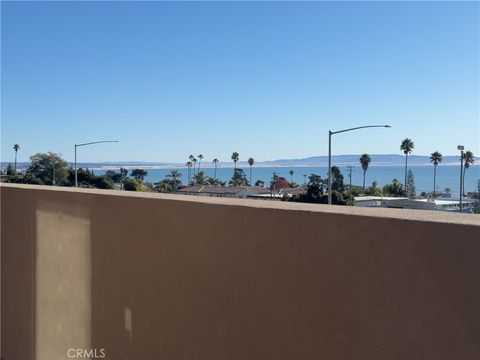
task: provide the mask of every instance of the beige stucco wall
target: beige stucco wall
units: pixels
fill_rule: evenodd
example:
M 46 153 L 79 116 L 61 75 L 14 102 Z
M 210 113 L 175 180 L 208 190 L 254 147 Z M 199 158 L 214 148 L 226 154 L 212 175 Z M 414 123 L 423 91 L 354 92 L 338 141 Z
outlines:
M 480 359 L 480 216 L 386 209 L 363 209 L 249 200 L 207 198 L 15 185 L 1 185 L 2 285 L 2 359 L 68 359 L 67 348 L 105 349 L 108 359 Z

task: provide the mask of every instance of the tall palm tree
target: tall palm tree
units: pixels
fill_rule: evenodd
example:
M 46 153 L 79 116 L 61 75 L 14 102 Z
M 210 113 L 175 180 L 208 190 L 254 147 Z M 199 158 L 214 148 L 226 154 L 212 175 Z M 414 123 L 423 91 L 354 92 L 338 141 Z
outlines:
M 405 164 L 405 179 L 404 186 L 406 192 L 407 190 L 407 170 L 408 158 L 408 154 L 409 154 L 413 151 L 414 147 L 414 143 L 411 139 L 407 138 L 402 141 L 400 148 L 404 153 L 406 157 Z
M 433 190 L 432 194 L 433 198 L 435 198 L 436 188 L 436 172 L 438 164 L 443 161 L 442 155 L 440 152 L 436 151 L 432 153 L 430 159 L 431 163 L 433 163 L 434 167 L 434 175 Z
M 19 144 L 14 144 L 13 148 L 15 152 L 15 159 L 14 172 L 16 175 L 17 161 L 17 153 L 20 148 Z
M 197 161 L 198 160 L 194 157 L 192 161 L 193 163 L 193 176 L 195 179 L 195 172 L 196 166 L 195 168 Z
M 191 174 L 191 168 L 193 164 L 191 161 L 188 161 L 186 164 L 186 165 L 188 169 L 188 184 L 190 184 Z
M 191 153 L 188 158 L 189 158 L 190 162 L 192 162 L 192 166 L 194 164 L 193 161 L 194 157 L 195 158 Z
M 234 162 L 234 168 L 236 171 L 236 165 L 239 159 L 239 153 L 237 152 L 233 152 L 231 158 Z
M 473 165 L 475 161 L 474 153 L 468 150 L 464 152 L 463 157 L 464 164 L 463 173 L 462 188 L 463 192 L 465 192 L 464 188 L 465 178 L 465 171 L 471 166 L 469 165 Z
M 198 166 L 198 171 L 200 171 L 200 168 L 201 160 L 205 157 L 201 154 L 199 154 L 198 157 L 199 161 Z
M 220 161 L 216 158 L 212 161 L 214 164 L 214 178 L 216 181 L 217 167 L 217 163 Z
M 250 157 L 248 160 L 248 163 L 250 167 L 250 186 L 252 183 L 252 167 L 254 164 L 254 158 Z
M 360 158 L 359 160 L 364 173 L 363 174 L 363 192 L 365 192 L 365 182 L 366 172 L 368 169 L 370 162 L 371 164 L 371 159 L 369 155 L 367 154 L 363 154 Z
M 294 171 L 292 170 L 290 170 L 289 173 L 291 177 L 291 184 L 293 184 L 293 177 Z

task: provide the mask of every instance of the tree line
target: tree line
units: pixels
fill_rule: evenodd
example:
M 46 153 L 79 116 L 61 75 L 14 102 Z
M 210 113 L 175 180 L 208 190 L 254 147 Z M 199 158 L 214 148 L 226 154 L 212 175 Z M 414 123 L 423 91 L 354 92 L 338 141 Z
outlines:
M 128 169 L 122 168 L 117 171 L 108 169 L 104 175 L 95 175 L 92 170 L 79 168 L 77 172 L 79 187 L 90 187 L 104 189 L 114 189 L 118 183 L 120 189 L 131 191 L 146 191 L 175 192 L 185 186 L 203 185 L 218 186 L 226 186 L 228 183 L 217 178 L 218 159 L 214 158 L 212 162 L 214 166 L 214 177 L 206 176 L 205 172 L 201 170 L 201 164 L 204 157 L 202 153 L 197 156 L 189 155 L 186 165 L 188 177 L 186 185 L 181 182 L 182 174 L 177 170 L 173 170 L 162 180 L 154 183 L 144 182 L 145 177 L 149 174 L 145 169 L 132 169 L 129 174 Z M 370 155 L 362 154 L 359 159 L 363 172 L 363 187 L 353 186 L 346 191 L 343 179 L 343 175 L 338 167 L 332 165 L 332 194 L 333 202 L 339 204 L 352 204 L 354 196 L 362 195 L 380 195 L 403 196 L 416 197 L 413 172 L 408 167 L 408 156 L 414 150 L 414 142 L 408 138 L 401 142 L 400 149 L 405 155 L 405 176 L 403 185 L 396 179 L 382 188 L 377 187 L 377 182 L 373 181 L 371 187 L 366 187 L 366 174 L 372 161 Z M 51 152 L 47 153 L 39 153 L 31 156 L 29 166 L 22 172 L 17 172 L 17 156 L 20 146 L 16 143 L 13 147 L 15 155 L 14 165 L 8 164 L 5 174 L 10 175 L 9 181 L 13 183 L 22 183 L 44 185 L 75 186 L 75 171 L 68 163 L 57 154 Z M 292 197 L 293 201 L 318 202 L 324 202 L 327 190 L 327 181 L 319 175 L 311 174 L 305 182 L 308 175 L 304 174 L 305 195 Z M 231 158 L 234 164 L 233 174 L 227 185 L 236 186 L 252 186 L 252 172 L 255 161 L 253 157 L 248 158 L 249 172 L 249 178 L 242 169 L 237 167 L 240 156 L 238 152 L 233 152 Z M 438 150 L 430 155 L 430 160 L 434 167 L 433 176 L 433 190 L 431 194 L 422 193 L 422 196 L 435 196 L 437 167 L 443 160 L 442 154 Z M 463 171 L 463 183 L 465 180 L 466 171 L 475 161 L 474 154 L 468 150 L 463 153 L 462 159 Z M 290 170 L 290 187 L 299 187 L 293 181 L 294 170 Z M 253 185 L 262 187 L 266 184 L 261 180 L 257 180 Z M 274 175 L 269 186 L 279 180 Z

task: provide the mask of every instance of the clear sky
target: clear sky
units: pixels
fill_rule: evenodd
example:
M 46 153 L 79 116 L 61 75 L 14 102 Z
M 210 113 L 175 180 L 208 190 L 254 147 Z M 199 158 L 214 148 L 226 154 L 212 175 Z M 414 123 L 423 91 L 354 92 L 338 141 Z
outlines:
M 456 146 L 461 143 L 478 155 L 480 134 L 479 75 L 479 2 L 467 2 L 170 2 L 1 2 L 1 139 L 2 161 L 13 160 L 13 144 L 20 143 L 19 162 L 37 152 L 58 151 L 68 162 L 73 160 L 73 143 L 115 139 L 121 143 L 85 147 L 79 150 L 79 161 L 151 161 L 184 162 L 190 154 L 203 153 L 207 162 L 214 158 L 227 161 L 234 150 L 240 153 L 240 161 L 253 156 L 257 161 L 325 155 L 328 150 L 328 131 L 369 124 L 391 124 L 393 129 L 373 129 L 335 135 L 333 146 L 334 154 L 398 153 L 401 140 L 408 136 L 415 141 L 414 154 L 426 155 L 438 149 L 445 155 L 457 153 Z

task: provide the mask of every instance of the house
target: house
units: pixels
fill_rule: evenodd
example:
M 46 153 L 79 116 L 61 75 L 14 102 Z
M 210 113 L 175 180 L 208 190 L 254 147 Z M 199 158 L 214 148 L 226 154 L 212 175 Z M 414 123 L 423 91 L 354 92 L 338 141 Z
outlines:
M 355 201 L 354 205 L 358 207 L 383 207 L 390 208 L 413 209 L 429 210 L 452 211 L 459 211 L 460 207 L 460 203 L 459 199 L 413 199 L 398 197 L 363 196 L 365 197 L 355 197 Z M 467 212 L 472 212 L 475 204 L 478 200 L 468 198 L 464 198 L 462 201 L 462 211 Z
M 193 186 L 184 188 L 178 190 L 178 194 L 201 196 L 214 197 L 237 198 L 246 198 L 250 195 L 259 193 L 266 190 L 262 187 L 238 186 L 232 186 L 224 187 L 220 186 L 202 185 Z

